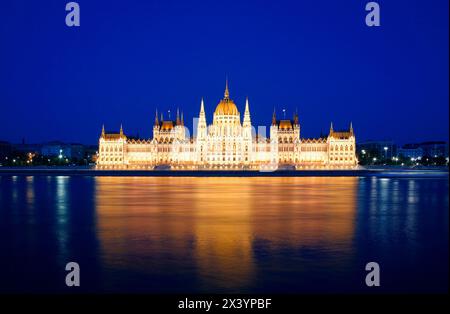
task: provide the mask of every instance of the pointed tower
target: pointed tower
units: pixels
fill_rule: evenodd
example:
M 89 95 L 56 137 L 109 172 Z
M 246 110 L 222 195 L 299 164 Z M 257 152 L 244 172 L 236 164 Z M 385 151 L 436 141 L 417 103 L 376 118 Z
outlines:
M 184 124 L 181 117 L 180 119 L 180 112 L 179 108 L 177 108 L 176 119 L 175 131 L 177 139 L 181 141 L 184 141 L 185 139 L 185 128 L 183 124 Z
M 102 128 L 101 137 L 104 138 L 105 136 L 105 128 L 103 123 Z
M 253 148 L 252 133 L 251 116 L 250 118 L 249 104 L 248 97 L 246 97 L 246 102 L 244 115 L 243 126 L 243 136 L 244 148 L 243 152 L 244 158 L 244 164 L 250 164 L 253 159 L 253 153 L 252 155 Z
M 156 108 L 155 117 L 154 126 L 159 126 L 158 113 L 157 109 Z
M 246 101 L 244 117 L 243 124 L 243 134 L 245 139 L 250 139 L 251 141 L 252 135 L 251 129 L 252 129 L 250 113 L 249 108 L 249 104 L 248 97 L 246 97 Z
M 159 132 L 160 126 L 158 118 L 158 111 L 156 108 L 155 115 L 155 119 L 153 129 L 153 139 L 157 139 L 158 141 L 159 136 Z
M 299 140 L 300 140 L 300 127 L 298 115 L 298 111 L 296 107 L 296 109 L 294 115 L 293 130 L 294 128 L 294 137 Z
M 296 110 L 294 114 L 294 125 L 298 125 L 299 123 L 298 115 L 298 111 L 296 107 Z
M 350 126 L 349 131 L 352 136 L 354 136 L 354 132 L 352 124 L 352 122 L 350 122 Z
M 204 101 L 202 97 L 201 102 L 201 106 L 200 110 L 198 123 L 197 128 L 197 139 L 200 140 L 206 140 L 207 134 L 207 128 L 205 112 L 204 107 Z
M 251 129 L 251 121 L 249 108 L 249 104 L 248 97 L 246 97 L 245 113 L 244 114 L 243 127 L 250 127 Z
M 272 123 L 270 127 L 270 138 L 271 142 L 276 141 L 278 144 L 278 127 L 276 117 L 276 112 L 275 107 L 273 112 L 272 119 Z
M 124 133 L 123 135 L 123 129 L 122 124 L 121 122 L 120 129 L 120 137 L 123 137 Z
M 177 108 L 176 119 L 176 123 L 177 127 L 179 125 L 181 125 L 180 115 L 179 114 L 179 108 Z
M 206 153 L 207 137 L 207 128 L 205 112 L 204 107 L 204 101 L 202 97 L 201 102 L 199 117 L 197 123 L 197 132 L 195 141 L 196 159 L 195 161 L 201 165 L 205 163 L 207 152 Z
M 329 133 L 327 138 L 327 142 L 330 144 L 332 144 L 334 142 L 333 135 L 334 130 L 333 129 L 333 122 L 331 122 L 330 127 Z

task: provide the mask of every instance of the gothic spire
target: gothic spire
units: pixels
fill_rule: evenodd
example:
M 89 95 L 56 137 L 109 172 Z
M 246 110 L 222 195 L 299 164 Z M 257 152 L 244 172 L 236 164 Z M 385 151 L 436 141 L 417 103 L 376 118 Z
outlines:
M 204 101 L 202 96 L 201 100 L 201 104 L 200 113 L 204 113 Z
M 158 111 L 156 108 L 155 115 L 155 120 L 154 125 L 157 126 L 159 125 L 158 115 Z
M 246 97 L 246 101 L 244 117 L 244 122 L 243 120 L 244 126 L 251 126 L 250 116 L 249 105 L 248 97 Z
M 176 119 L 176 125 L 180 125 L 180 124 L 181 120 L 180 122 L 179 108 L 177 108 Z

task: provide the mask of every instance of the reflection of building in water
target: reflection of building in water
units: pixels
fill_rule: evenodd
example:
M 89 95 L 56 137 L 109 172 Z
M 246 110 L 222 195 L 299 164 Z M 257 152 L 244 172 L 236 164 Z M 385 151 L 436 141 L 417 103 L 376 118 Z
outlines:
M 176 270 L 176 265 L 171 265 L 170 261 L 183 260 L 187 261 L 192 253 L 192 244 L 194 240 L 192 233 L 193 220 L 191 216 L 183 214 L 184 202 L 188 202 L 183 193 L 175 189 L 182 189 L 188 182 L 188 178 L 178 178 L 177 185 L 173 186 L 167 178 L 117 177 L 96 177 L 96 200 L 98 227 L 102 255 L 106 263 L 118 268 L 135 269 L 146 272 L 152 268 L 161 270 L 169 266 Z M 134 259 L 139 259 L 141 263 L 136 263 Z
M 259 186 L 256 190 L 261 190 L 265 193 L 255 199 L 254 210 L 263 210 L 265 216 L 259 215 L 253 221 L 253 233 L 255 237 L 276 248 L 282 246 L 319 248 L 322 246 L 330 248 L 340 246 L 340 250 L 350 249 L 352 239 L 355 226 L 356 203 L 358 178 L 352 177 L 341 178 L 337 177 L 330 178 L 322 177 L 292 177 L 288 178 L 258 178 L 255 184 Z M 270 220 L 264 216 L 274 218 Z
M 334 130 L 332 123 L 328 135 L 313 139 L 301 138 L 301 129 L 298 114 L 294 114 L 293 119 L 277 119 L 274 111 L 270 131 L 270 138 L 256 134 L 252 125 L 248 99 L 246 100 L 242 123 L 241 114 L 229 93 L 228 84 L 226 84 L 224 96 L 215 109 L 212 124 L 207 125 L 204 102 L 201 101 L 198 121 L 195 138 L 190 138 L 187 134 L 184 122 L 183 114 L 178 111 L 175 121 L 165 119 L 156 113 L 153 129 L 153 139 L 140 139 L 127 137 L 121 127 L 119 132 L 106 132 L 103 127 L 99 141 L 99 155 L 97 161 L 97 169 L 152 169 L 157 166 L 169 166 L 175 169 L 267 169 L 274 168 L 277 164 L 296 167 L 297 169 L 312 168 L 338 169 L 355 167 L 357 163 L 355 152 L 355 136 L 351 122 L 348 129 L 341 131 Z
M 218 178 L 205 178 L 200 181 L 194 181 L 195 191 L 193 195 L 195 207 L 195 222 L 193 226 L 196 238 L 195 247 L 195 254 L 203 285 L 219 289 L 235 289 L 247 286 L 255 278 L 255 269 L 252 245 L 253 238 L 252 231 L 254 215 L 253 197 L 252 188 L 245 183 L 239 189 L 241 178 L 227 178 L 223 181 Z
M 351 248 L 354 229 L 356 191 L 358 179 L 353 177 L 339 178 L 313 178 L 309 177 L 271 178 L 227 178 L 211 177 L 207 178 L 157 177 L 96 177 L 97 185 L 96 195 L 99 236 L 104 263 L 113 268 L 124 268 L 146 273 L 163 273 L 169 276 L 186 276 L 190 272 L 205 290 L 209 288 L 219 291 L 244 291 L 256 282 L 259 266 L 255 254 L 256 244 L 263 242 L 272 260 L 276 261 L 279 253 L 288 250 L 295 252 L 307 248 L 320 251 L 331 256 L 345 255 Z M 331 259 L 334 265 L 339 265 L 339 261 Z

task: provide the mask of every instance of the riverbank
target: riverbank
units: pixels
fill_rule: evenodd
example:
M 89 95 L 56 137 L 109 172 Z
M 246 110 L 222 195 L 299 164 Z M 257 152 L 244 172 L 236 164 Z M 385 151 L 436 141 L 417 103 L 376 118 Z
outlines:
M 380 177 L 448 177 L 448 168 L 429 168 L 425 169 L 397 168 L 362 168 L 351 170 L 280 170 L 268 172 L 262 171 L 253 171 L 231 170 L 217 171 L 195 170 L 99 170 L 87 167 L 13 167 L 9 168 L 3 167 L 0 170 L 0 176 L 4 175 L 15 176 L 142 176 L 165 177 L 352 177 L 350 176 L 365 177 L 371 176 Z

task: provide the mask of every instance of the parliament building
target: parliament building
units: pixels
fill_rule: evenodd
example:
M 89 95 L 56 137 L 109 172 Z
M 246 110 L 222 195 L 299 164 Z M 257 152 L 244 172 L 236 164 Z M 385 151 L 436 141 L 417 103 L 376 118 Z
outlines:
M 278 120 L 274 111 L 270 128 L 270 139 L 257 134 L 252 126 L 248 97 L 246 101 L 242 124 L 241 114 L 230 96 L 227 82 L 225 89 L 224 97 L 219 103 L 214 111 L 212 124 L 207 124 L 203 99 L 201 100 L 199 116 L 195 128 L 196 132 L 192 138 L 184 124 L 184 116 L 177 111 L 176 120 L 166 120 L 156 112 L 153 128 L 153 139 L 130 138 L 125 135 L 121 125 L 119 132 L 106 132 L 103 126 L 99 142 L 99 148 L 97 162 L 97 169 L 127 169 L 145 170 L 160 169 L 183 170 L 193 169 L 198 170 L 251 170 L 272 171 L 278 169 L 351 169 L 357 167 L 357 160 L 355 152 L 355 136 L 351 122 L 348 131 L 334 131 L 332 123 L 328 135 L 317 138 L 301 138 L 301 127 L 297 113 L 290 119 Z

